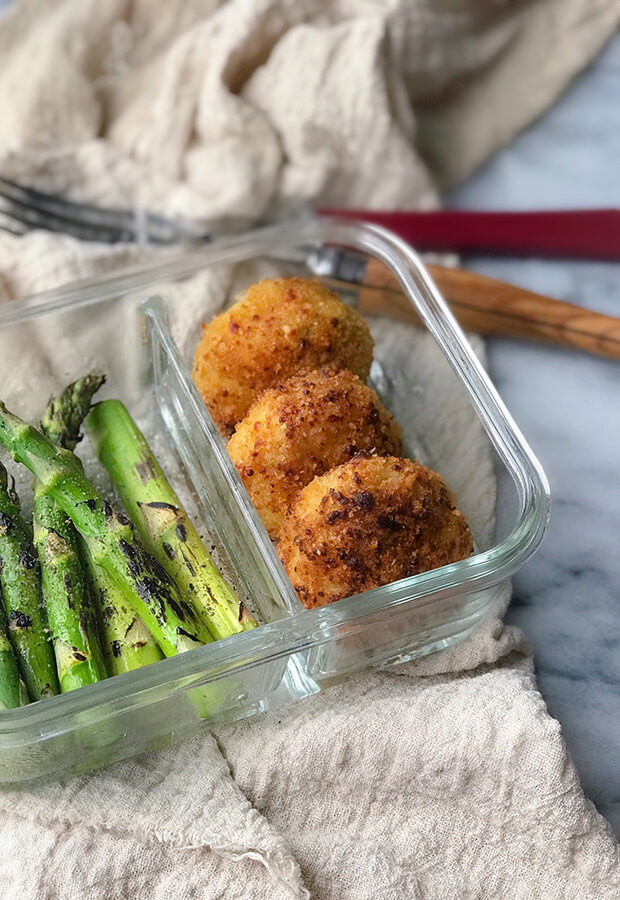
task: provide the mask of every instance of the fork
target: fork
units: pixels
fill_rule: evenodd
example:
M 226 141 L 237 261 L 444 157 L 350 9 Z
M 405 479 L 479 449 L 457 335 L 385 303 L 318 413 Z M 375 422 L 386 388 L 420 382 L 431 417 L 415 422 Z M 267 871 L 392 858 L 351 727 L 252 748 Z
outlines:
M 600 355 L 620 359 L 620 319 L 597 313 L 470 272 L 436 265 L 427 268 L 462 326 L 485 335 L 506 335 L 579 348 Z M 422 249 L 493 248 L 493 234 L 499 235 L 497 249 L 513 251 L 532 242 L 531 223 L 536 223 L 534 245 L 546 247 L 556 253 L 563 245 L 556 236 L 569 234 L 568 248 L 616 259 L 620 249 L 620 241 L 615 240 L 620 224 L 620 211 L 612 210 L 557 213 L 468 213 L 464 212 L 406 213 L 357 212 L 356 216 L 394 229 Z M 192 223 L 176 221 L 148 211 L 136 211 L 79 203 L 15 183 L 0 176 L 0 218 L 0 229 L 19 235 L 38 228 L 68 234 L 78 239 L 108 243 L 131 242 L 160 245 L 209 242 L 216 236 Z M 279 260 L 283 267 L 298 273 L 301 265 L 323 281 L 347 293 L 362 312 L 373 314 L 387 313 L 402 320 L 417 321 L 415 312 L 392 273 L 378 262 L 351 251 L 327 247 L 310 250 L 301 257 Z M 331 210 L 325 213 L 350 217 L 352 212 Z M 476 243 L 476 229 L 483 238 L 479 247 Z M 589 223 L 597 228 L 574 229 Z M 442 238 L 442 222 L 449 239 Z
M 516 212 L 442 210 L 428 212 L 318 209 L 319 215 L 352 217 L 384 226 L 415 245 L 418 250 L 498 253 L 620 260 L 620 209 Z M 20 235 L 36 228 L 65 233 L 82 240 L 110 243 L 135 242 L 163 245 L 210 240 L 213 235 L 194 223 L 172 219 L 141 209 L 108 208 L 73 201 L 18 184 L 0 176 L 0 228 Z

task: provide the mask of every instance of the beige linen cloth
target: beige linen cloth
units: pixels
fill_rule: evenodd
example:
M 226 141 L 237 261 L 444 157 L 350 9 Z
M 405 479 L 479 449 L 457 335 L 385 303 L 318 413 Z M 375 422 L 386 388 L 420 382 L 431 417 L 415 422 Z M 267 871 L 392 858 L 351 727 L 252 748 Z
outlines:
M 5 900 L 101 898 L 313 898 L 393 900 L 404 898 L 614 898 L 620 895 L 617 849 L 608 827 L 582 792 L 556 722 L 549 717 L 534 681 L 531 657 L 519 633 L 501 623 L 509 592 L 502 591 L 490 618 L 472 638 L 452 650 L 387 671 L 361 673 L 307 701 L 92 774 L 0 793 L 0 896 Z M 460 179 L 548 105 L 613 31 L 620 14 L 617 0 L 229 0 L 47 0 L 23 0 L 0 19 L 0 172 L 79 197 L 149 207 L 206 220 L 230 216 L 251 218 L 304 202 L 398 207 L 434 205 L 437 186 Z M 399 328 L 393 336 L 395 358 L 418 387 L 416 423 L 440 450 L 443 471 L 481 537 L 491 529 L 495 484 L 484 439 L 469 410 L 450 394 L 434 349 L 414 330 Z M 99 247 L 41 233 L 18 239 L 0 232 L 0 299 L 5 300 L 104 270 L 155 251 Z M 202 274 L 183 287 L 186 321 L 176 326 L 186 351 L 200 319 L 222 300 L 222 282 Z M 56 376 L 53 338 L 41 327 L 39 365 Z M 0 382 L 8 389 L 16 347 L 0 344 Z

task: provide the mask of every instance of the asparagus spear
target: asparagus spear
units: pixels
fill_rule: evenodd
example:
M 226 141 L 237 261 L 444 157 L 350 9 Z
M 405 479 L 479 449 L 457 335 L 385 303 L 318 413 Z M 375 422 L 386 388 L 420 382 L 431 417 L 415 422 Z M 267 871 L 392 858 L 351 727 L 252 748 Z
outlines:
M 105 571 L 93 564 L 86 549 L 85 554 L 88 560 L 93 584 L 94 604 L 98 614 L 99 630 L 106 669 L 110 676 L 139 668 L 162 659 L 163 655 L 146 626 L 127 602 L 115 582 L 110 579 Z
M 186 651 L 210 640 L 209 632 L 191 607 L 181 596 L 162 566 L 148 554 L 134 532 L 130 522 L 111 507 L 86 477 L 79 461 L 71 452 L 58 447 L 39 431 L 8 411 L 0 401 L 0 442 L 11 452 L 15 459 L 28 467 L 73 522 L 85 541 L 92 559 L 125 594 L 128 602 L 143 620 L 166 656 Z
M 117 400 L 106 400 L 94 406 L 85 421 L 85 429 L 94 444 L 98 457 L 109 473 L 144 544 L 168 573 L 204 620 L 212 636 L 215 640 L 255 627 L 257 622 L 220 573 L 141 432 L 122 403 Z
M 8 633 L 16 655 L 19 667 L 31 700 L 59 693 L 59 688 L 52 646 L 49 638 L 42 600 L 39 562 L 27 527 L 21 516 L 19 500 L 13 488 L 9 487 L 7 471 L 0 463 L 0 582 L 5 600 L 8 623 Z
M 91 584 L 84 586 L 92 596 L 93 618 L 96 614 L 103 653 L 103 662 L 109 676 L 141 667 L 164 657 L 152 636 L 138 615 L 129 607 L 122 592 L 103 570 L 95 565 L 90 558 L 86 547 L 81 547 L 82 554 L 89 568 Z M 42 431 L 58 445 L 70 450 L 74 449 L 79 439 L 79 433 L 94 394 L 105 381 L 105 377 L 100 375 L 88 375 L 72 384 L 55 400 L 50 401 L 42 419 Z M 76 541 L 80 540 L 77 533 L 71 524 Z M 99 677 L 105 677 L 105 672 Z
M 5 710 L 25 705 L 29 702 L 25 686 L 20 676 L 16 658 L 8 637 L 6 616 L 0 591 L 0 710 Z
M 106 678 L 106 670 L 100 648 L 94 615 L 88 604 L 88 584 L 81 564 L 78 534 L 71 521 L 50 494 L 47 486 L 35 480 L 34 507 L 34 540 L 41 565 L 43 590 L 61 690 L 66 692 Z M 79 433 L 83 419 L 89 409 L 93 395 L 104 382 L 104 376 L 89 375 L 66 388 L 57 399 L 51 398 L 42 420 L 42 431 L 59 446 L 73 451 L 80 438 Z

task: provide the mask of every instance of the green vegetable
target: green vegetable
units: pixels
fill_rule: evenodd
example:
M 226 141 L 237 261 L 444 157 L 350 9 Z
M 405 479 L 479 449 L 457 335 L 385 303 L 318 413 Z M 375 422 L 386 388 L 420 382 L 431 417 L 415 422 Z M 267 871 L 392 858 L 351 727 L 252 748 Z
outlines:
M 162 659 L 163 655 L 146 626 L 127 602 L 123 594 L 114 581 L 109 578 L 104 570 L 96 566 L 89 560 L 94 592 L 93 604 L 97 610 L 99 623 L 99 631 L 106 669 L 110 676 L 139 668 Z
M 187 601 L 180 596 L 174 584 L 158 562 L 150 556 L 136 536 L 129 521 L 112 508 L 85 476 L 79 461 L 71 452 L 58 447 L 39 431 L 8 411 L 0 401 L 0 441 L 12 454 L 16 460 L 27 466 L 49 494 L 71 519 L 85 541 L 92 559 L 125 594 L 127 601 L 144 622 L 167 657 L 186 651 L 210 640 L 209 632 Z
M 34 492 L 34 540 L 41 565 L 43 591 L 61 690 L 66 692 L 106 678 L 106 670 L 101 652 L 94 615 L 88 603 L 88 582 L 84 573 L 80 557 L 79 536 L 71 521 L 58 505 L 45 484 L 35 481 Z M 58 446 L 73 450 L 78 442 L 81 424 L 90 406 L 93 395 L 104 381 L 104 376 L 88 375 L 66 388 L 57 399 L 51 398 L 42 420 L 42 431 Z
M 85 422 L 85 429 L 94 444 L 98 457 L 109 473 L 144 544 L 178 586 L 182 594 L 202 617 L 215 640 L 256 627 L 256 621 L 222 576 L 185 511 L 144 437 L 121 402 L 117 400 L 108 400 L 94 405 Z
M 18 497 L 13 488 L 9 487 L 7 471 L 0 463 L 0 579 L 8 623 L 8 632 L 29 697 L 33 700 L 59 693 L 59 689 L 53 650 L 49 637 L 41 593 L 40 566 L 28 529 L 22 518 Z
M 6 616 L 0 592 L 0 710 L 5 710 L 25 705 L 29 702 L 26 688 L 20 676 L 16 658 L 8 637 Z

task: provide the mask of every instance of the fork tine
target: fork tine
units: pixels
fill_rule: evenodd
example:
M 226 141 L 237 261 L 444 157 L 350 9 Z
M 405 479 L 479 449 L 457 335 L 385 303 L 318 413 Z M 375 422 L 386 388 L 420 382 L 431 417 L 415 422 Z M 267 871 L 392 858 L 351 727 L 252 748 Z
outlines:
M 21 233 L 27 230 L 42 229 L 54 232 L 65 233 L 81 240 L 95 241 L 107 243 L 113 243 L 135 240 L 135 233 L 128 229 L 121 229 L 109 226 L 98 225 L 74 220 L 70 216 L 34 207 L 22 201 L 18 201 L 6 196 L 4 192 L 0 190 L 0 198 L 4 199 L 4 203 L 0 207 L 0 213 L 11 221 L 20 223 L 26 227 Z
M 210 235 L 195 224 L 176 221 L 145 210 L 134 211 L 120 208 L 107 208 L 66 200 L 62 197 L 26 187 L 0 176 L 0 197 L 8 206 L 0 207 L 0 213 L 31 227 L 66 233 L 82 240 L 99 241 L 109 243 L 146 241 L 150 244 L 168 245 L 185 241 L 200 242 L 210 240 Z
M 81 234 L 82 239 L 103 240 L 110 242 L 138 240 L 142 236 L 147 237 L 150 243 L 159 244 L 177 243 L 181 240 L 199 240 L 205 237 L 203 229 L 189 223 L 181 223 L 149 211 L 141 210 L 139 217 L 134 209 L 105 207 L 68 200 L 62 197 L 24 186 L 0 175 L 0 196 L 24 209 L 33 210 L 52 216 L 62 222 L 73 223 L 77 231 L 78 224 L 87 228 L 93 237 L 86 238 Z M 115 229 L 119 234 L 106 235 L 98 229 Z M 52 230 L 67 230 L 62 228 L 53 228 Z M 39 227 L 48 227 L 40 224 Z
M 17 236 L 21 236 L 26 233 L 28 229 L 19 227 L 19 223 L 11 223 L 12 227 L 11 227 L 0 219 L 0 230 Z M 0 218 L 3 214 L 0 210 Z
M 16 203 L 44 211 L 95 227 L 110 227 L 119 229 L 132 228 L 136 222 L 133 210 L 117 208 L 106 208 L 88 204 L 75 202 L 55 195 L 22 185 L 0 176 L 0 195 Z

